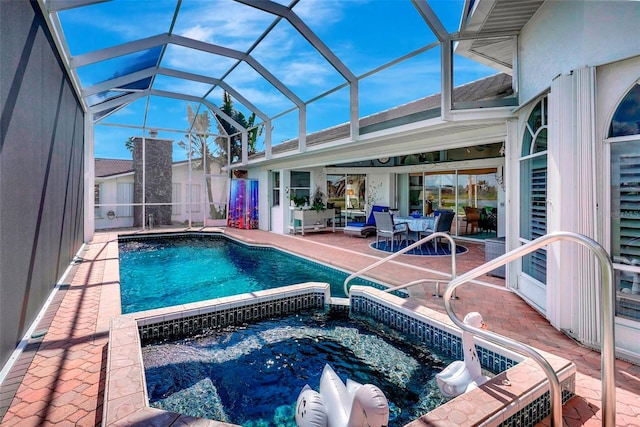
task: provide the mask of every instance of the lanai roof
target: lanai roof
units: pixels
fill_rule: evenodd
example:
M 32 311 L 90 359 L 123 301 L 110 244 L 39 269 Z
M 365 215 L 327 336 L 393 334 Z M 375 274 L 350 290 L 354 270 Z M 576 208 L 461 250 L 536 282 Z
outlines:
M 441 111 L 441 94 L 439 93 L 365 117 L 360 120 L 360 132 L 363 134 L 374 131 L 439 116 Z M 455 98 L 462 102 L 505 100 L 513 95 L 512 82 L 511 76 L 503 73 L 499 73 L 453 89 Z M 307 144 L 312 146 L 338 139 L 349 137 L 349 123 L 307 135 Z M 297 138 L 277 146 L 273 152 L 287 151 L 297 147 Z M 487 106 L 492 105 L 487 102 Z
M 425 93 L 406 93 L 405 100 L 375 111 L 368 111 L 369 103 L 360 101 L 370 80 L 373 93 L 378 85 L 396 83 L 400 94 L 403 82 L 385 76 L 385 71 L 410 63 L 424 71 L 432 60 L 440 61 L 443 41 L 453 41 L 457 55 L 477 58 L 481 55 L 485 63 L 509 73 L 514 45 L 510 42 L 544 0 L 466 0 L 453 24 L 443 20 L 443 8 L 451 7 L 452 2 L 416 0 L 363 2 L 315 2 L 311 0 L 278 1 L 254 0 L 212 0 L 205 2 L 173 0 L 141 1 L 105 0 L 39 0 L 82 103 L 95 122 L 139 128 L 172 129 L 184 132 L 185 124 L 167 123 L 158 112 L 173 108 L 174 103 L 195 103 L 225 118 L 220 106 L 223 92 L 230 94 L 236 108 L 246 115 L 254 113 L 265 127 L 265 137 L 271 145 L 272 122 L 292 113 L 298 117 L 299 132 L 281 140 L 300 138 L 331 126 L 314 129 L 309 109 L 322 98 L 347 104 L 340 109 L 345 115 L 332 126 L 349 122 L 352 136 L 371 117 L 382 111 L 386 113 L 398 105 L 408 108 L 417 99 L 426 99 L 443 88 L 441 71 L 435 71 L 438 80 L 433 87 L 423 73 Z M 340 37 L 335 37 L 336 27 L 328 25 L 326 10 L 340 7 L 346 18 L 341 21 Z M 367 59 L 384 44 L 394 48 L 381 62 L 373 63 Z M 367 15 L 364 8 L 379 8 L 377 23 L 358 19 Z M 363 42 L 356 36 L 363 32 L 368 35 Z M 179 118 L 184 122 L 183 108 Z M 455 80 L 450 85 L 465 83 Z

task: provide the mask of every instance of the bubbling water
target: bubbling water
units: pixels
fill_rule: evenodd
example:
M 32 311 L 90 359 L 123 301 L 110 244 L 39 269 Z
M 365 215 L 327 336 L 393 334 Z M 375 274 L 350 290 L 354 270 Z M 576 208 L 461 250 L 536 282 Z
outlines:
M 188 415 L 229 422 L 245 426 L 295 426 L 294 413 L 297 396 L 306 383 L 317 391 L 324 364 L 330 364 L 343 381 L 349 378 L 358 382 L 375 384 L 385 393 L 391 408 L 390 425 L 403 425 L 435 408 L 446 400 L 437 388 L 434 376 L 449 361 L 436 356 L 423 346 L 409 343 L 396 332 L 364 319 L 349 319 L 343 314 L 317 312 L 265 321 L 255 324 L 218 329 L 202 335 L 177 341 L 156 343 L 142 347 L 148 392 L 151 406 Z

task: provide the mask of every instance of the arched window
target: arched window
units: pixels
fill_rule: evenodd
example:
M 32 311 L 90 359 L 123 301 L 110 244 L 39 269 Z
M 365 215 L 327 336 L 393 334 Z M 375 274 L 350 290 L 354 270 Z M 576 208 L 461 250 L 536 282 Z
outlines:
M 611 121 L 608 141 L 611 149 L 611 253 L 616 264 L 616 279 L 617 295 L 616 314 L 636 320 L 640 318 L 640 306 L 637 299 L 640 294 L 640 273 L 632 269 L 640 266 L 640 81 L 627 94 L 618 106 Z
M 547 123 L 547 98 L 545 97 L 535 106 L 526 123 L 520 160 L 520 186 L 521 190 L 520 205 L 521 218 L 520 223 L 520 242 L 526 243 L 547 233 L 547 134 L 548 128 Z M 540 249 L 525 256 L 522 261 L 522 271 L 544 285 L 546 281 L 546 249 Z
M 636 83 L 633 88 L 629 91 L 616 110 L 610 125 L 609 137 L 617 137 L 631 135 L 640 135 L 640 83 Z

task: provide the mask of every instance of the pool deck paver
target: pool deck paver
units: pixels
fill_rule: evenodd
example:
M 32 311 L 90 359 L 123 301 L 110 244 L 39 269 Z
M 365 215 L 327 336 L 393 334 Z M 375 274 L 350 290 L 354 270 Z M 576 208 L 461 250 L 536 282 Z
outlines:
M 119 278 L 117 256 L 108 242 L 118 238 L 115 232 L 98 232 L 80 255 L 82 262 L 72 268 L 66 283 L 56 294 L 51 305 L 35 331 L 47 333 L 30 339 L 24 351 L 0 387 L 0 426 L 50 426 L 54 425 L 91 426 L 102 424 L 109 324 L 111 317 L 120 315 L 119 298 L 116 291 Z M 563 408 L 563 418 L 565 426 L 601 426 L 601 408 L 600 353 L 579 345 L 549 324 L 544 318 L 515 294 L 491 288 L 481 288 L 466 284 L 457 289 L 459 298 L 451 303 L 460 318 L 468 311 L 481 311 L 491 330 L 572 361 L 577 365 L 576 394 Z M 382 255 L 368 246 L 373 240 L 347 236 L 342 233 L 319 233 L 296 236 L 281 235 L 255 230 L 241 230 L 224 228 L 224 233 L 248 242 L 273 245 L 337 267 L 354 271 L 375 262 Z M 640 365 L 616 359 L 616 426 L 640 427 Z M 397 259 L 413 268 L 394 261 L 372 271 L 367 275 L 392 284 L 400 284 L 423 277 L 437 278 L 450 271 L 450 260 L 446 257 L 401 256 Z M 457 258 L 458 275 L 484 262 L 484 245 L 460 242 L 469 248 L 469 252 Z M 442 299 L 433 297 L 434 284 L 416 286 L 410 295 L 428 308 L 445 313 Z M 175 423 L 150 409 L 140 413 L 139 425 L 184 425 L 185 417 Z M 504 280 L 484 275 L 480 280 L 504 287 Z M 547 417 L 538 426 L 552 425 Z

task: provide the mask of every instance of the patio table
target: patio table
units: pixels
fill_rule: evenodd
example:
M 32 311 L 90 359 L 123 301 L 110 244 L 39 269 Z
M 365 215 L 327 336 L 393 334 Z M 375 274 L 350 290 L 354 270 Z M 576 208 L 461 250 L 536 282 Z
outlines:
M 409 238 L 414 241 L 418 241 L 419 232 L 429 230 L 433 230 L 434 228 L 436 218 L 431 216 L 414 217 L 410 216 L 393 216 L 393 220 L 395 224 L 399 224 L 403 223 L 407 224 L 409 231 Z

